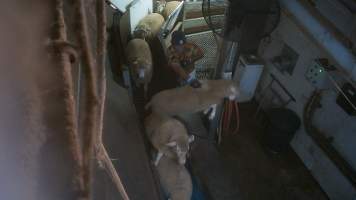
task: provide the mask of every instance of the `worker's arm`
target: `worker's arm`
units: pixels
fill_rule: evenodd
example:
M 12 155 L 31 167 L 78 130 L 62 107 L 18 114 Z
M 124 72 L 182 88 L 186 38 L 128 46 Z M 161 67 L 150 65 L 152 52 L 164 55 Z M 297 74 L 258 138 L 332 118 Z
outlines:
M 192 60 L 194 62 L 201 59 L 202 57 L 203 59 L 204 54 L 203 50 L 198 46 L 195 44 L 193 44 Z
M 186 72 L 181 66 L 179 63 L 170 63 L 170 66 L 173 70 L 181 79 L 186 80 L 187 80 L 189 76 Z
M 173 70 L 181 79 L 186 80 L 189 76 L 186 72 L 181 65 L 181 61 L 180 61 L 179 57 L 172 46 L 168 48 L 168 66 L 173 69 Z
M 176 74 L 178 74 L 181 79 L 187 81 L 191 87 L 195 88 L 199 88 L 201 87 L 201 83 L 196 79 L 194 78 L 190 80 L 187 79 L 189 79 L 189 75 L 186 72 L 181 66 L 180 64 L 174 63 L 175 64 L 171 64 L 172 69 L 174 70 Z

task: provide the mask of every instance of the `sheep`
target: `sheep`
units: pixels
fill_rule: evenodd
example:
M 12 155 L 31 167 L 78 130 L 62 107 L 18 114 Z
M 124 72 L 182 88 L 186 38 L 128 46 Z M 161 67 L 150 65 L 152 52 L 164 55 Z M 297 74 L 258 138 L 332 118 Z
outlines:
M 149 103 L 144 107 L 147 111 L 150 107 L 154 113 L 164 116 L 177 116 L 183 114 L 193 113 L 205 110 L 216 104 L 221 103 L 223 99 L 227 97 L 231 100 L 235 99 L 239 93 L 238 89 L 231 80 L 206 80 L 202 82 L 202 88 L 193 88 L 190 86 L 186 86 L 162 91 L 153 96 Z
M 161 158 L 164 156 L 177 159 L 179 164 L 184 165 L 186 161 L 187 154 L 189 150 L 189 144 L 194 141 L 194 135 L 189 136 L 186 128 L 183 123 L 178 120 L 174 118 L 166 117 L 153 113 L 145 119 L 145 123 L 146 133 L 150 141 L 153 146 L 157 151 L 157 155 L 154 164 L 157 166 Z
M 134 37 L 137 38 L 145 39 L 149 41 L 153 39 L 160 31 L 162 24 L 163 26 L 164 20 L 164 19 L 162 15 L 158 13 L 151 13 L 140 20 L 134 31 Z
M 160 182 L 164 191 L 170 200 L 189 200 L 191 199 L 193 187 L 191 177 L 188 171 L 184 165 L 180 165 L 176 163 L 173 159 L 167 157 L 163 157 L 161 161 L 157 167 L 158 177 L 159 175 Z
M 178 7 L 181 2 L 179 1 L 169 1 L 171 2 L 167 2 L 164 9 L 163 8 L 162 14 L 165 20 L 169 19 L 168 18 L 174 10 Z
M 132 78 L 134 81 L 137 87 L 139 87 L 142 83 L 144 86 L 144 92 L 145 96 L 147 94 L 148 86 L 152 78 L 153 70 L 152 61 L 152 57 L 150 48 L 148 44 L 145 40 L 141 39 L 134 39 L 130 41 L 129 42 L 126 49 L 127 55 L 127 60 L 129 65 Z
M 163 13 L 162 12 L 166 4 L 166 1 L 164 0 L 156 0 L 155 3 L 155 8 L 156 8 L 155 12 L 159 13 Z

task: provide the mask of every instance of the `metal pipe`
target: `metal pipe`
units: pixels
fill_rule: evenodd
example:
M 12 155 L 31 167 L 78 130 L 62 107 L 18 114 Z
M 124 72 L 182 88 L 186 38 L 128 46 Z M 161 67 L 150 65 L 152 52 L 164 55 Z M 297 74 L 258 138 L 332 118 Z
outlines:
M 301 0 L 280 0 L 281 5 L 291 13 L 296 19 L 312 36 L 333 58 L 343 69 L 346 73 L 351 74 L 351 79 L 356 82 L 356 59 L 349 48 L 332 32 L 330 27 L 325 26 L 320 20 L 318 20 L 314 13 L 311 12 Z

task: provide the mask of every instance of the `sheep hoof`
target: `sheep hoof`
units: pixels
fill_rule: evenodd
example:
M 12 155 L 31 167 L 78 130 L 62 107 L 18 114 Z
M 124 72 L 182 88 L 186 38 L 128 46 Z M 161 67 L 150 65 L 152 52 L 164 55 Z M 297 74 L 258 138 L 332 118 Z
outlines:
M 215 103 L 214 105 L 213 105 L 206 111 L 209 111 L 205 113 L 205 112 L 203 113 L 208 114 L 209 112 L 209 118 L 208 116 L 209 120 L 213 120 L 215 118 L 217 106 Z

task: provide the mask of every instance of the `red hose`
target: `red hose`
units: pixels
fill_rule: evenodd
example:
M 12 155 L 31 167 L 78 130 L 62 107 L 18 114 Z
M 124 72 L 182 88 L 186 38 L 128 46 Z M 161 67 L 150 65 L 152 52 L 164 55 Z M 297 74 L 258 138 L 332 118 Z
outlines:
M 223 127 L 222 132 L 225 133 L 226 133 L 226 132 L 228 128 L 228 125 L 229 121 L 228 123 L 229 108 L 229 102 L 225 101 L 224 104 L 224 111 L 223 111 L 224 113 L 222 121 L 223 119 Z
M 233 133 L 233 134 L 237 134 L 239 132 L 240 126 L 240 116 L 238 103 L 236 101 L 232 103 L 234 103 L 235 112 L 236 116 L 235 115 L 236 119 L 236 128 L 234 132 Z
M 218 144 L 220 144 L 223 137 L 223 134 L 236 134 L 239 132 L 240 126 L 240 116 L 238 104 L 236 101 L 230 101 L 228 100 L 223 102 L 223 110 L 222 110 L 219 124 L 217 133 L 218 135 Z M 232 126 L 232 121 L 233 123 L 235 119 L 236 126 L 234 130 Z
M 222 118 L 222 128 L 221 132 L 225 134 L 229 134 L 229 133 L 233 134 L 237 134 L 239 130 L 240 126 L 240 119 L 239 112 L 238 103 L 234 101 L 225 101 L 224 104 L 224 108 Z M 232 130 L 232 123 L 235 118 L 236 122 L 236 126 L 235 129 Z

